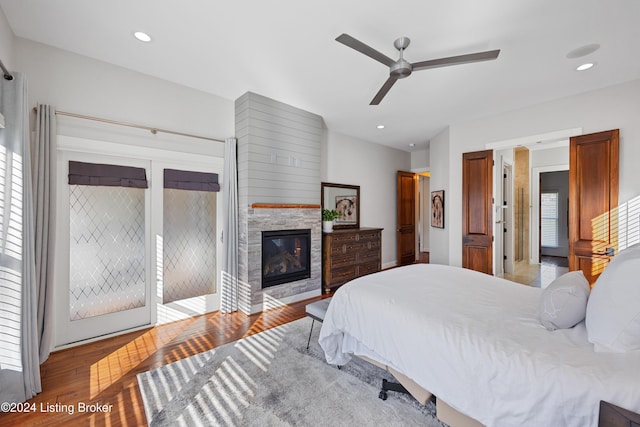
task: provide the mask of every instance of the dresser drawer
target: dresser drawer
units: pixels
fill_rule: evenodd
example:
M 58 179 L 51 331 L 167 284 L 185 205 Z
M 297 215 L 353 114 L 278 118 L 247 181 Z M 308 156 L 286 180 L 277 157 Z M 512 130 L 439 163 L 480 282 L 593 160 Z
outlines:
M 351 251 L 352 252 L 342 253 L 343 252 L 337 253 L 332 253 L 330 261 L 329 261 L 332 268 L 336 268 L 337 267 L 353 265 L 356 261 L 357 257 L 355 252 Z
M 378 263 L 379 260 L 380 262 L 380 256 L 378 248 L 373 250 L 364 250 L 358 253 L 357 256 L 357 261 L 359 264 L 362 263 L 366 263 L 373 262 Z
M 351 266 L 340 267 L 332 269 L 331 276 L 330 285 L 342 284 L 349 280 L 350 280 L 356 277 L 356 273 L 357 267 L 354 265 L 349 265 Z
M 380 233 L 377 231 L 362 231 L 357 234 L 356 240 L 361 241 L 365 240 L 378 241 L 380 240 Z
M 332 236 L 330 237 L 332 246 L 335 245 L 341 245 L 344 243 L 355 242 L 357 233 L 332 233 Z
M 372 252 L 376 252 L 379 250 L 380 246 L 380 240 L 363 240 L 365 241 L 360 241 L 358 247 L 361 253 L 362 252 L 367 251 Z
M 358 251 L 362 246 L 354 241 L 352 242 L 332 242 L 330 248 L 329 248 L 331 256 L 339 256 L 349 254 L 353 254 Z
M 358 273 L 357 271 L 358 276 L 360 276 L 376 272 L 380 271 L 379 270 L 379 264 L 376 260 L 375 262 L 370 262 L 358 265 Z

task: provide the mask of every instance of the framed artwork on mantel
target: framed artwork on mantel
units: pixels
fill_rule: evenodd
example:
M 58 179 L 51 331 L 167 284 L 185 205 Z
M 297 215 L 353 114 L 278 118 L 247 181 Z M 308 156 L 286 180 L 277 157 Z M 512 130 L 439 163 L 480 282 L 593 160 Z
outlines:
M 444 228 L 444 211 L 445 207 L 444 202 L 444 190 L 440 190 L 436 191 L 431 191 L 431 226 L 437 228 Z

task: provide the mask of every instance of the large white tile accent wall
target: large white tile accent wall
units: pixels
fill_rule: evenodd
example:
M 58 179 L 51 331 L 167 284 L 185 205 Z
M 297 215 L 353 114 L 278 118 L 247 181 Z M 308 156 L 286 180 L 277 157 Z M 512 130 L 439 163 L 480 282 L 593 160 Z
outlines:
M 253 204 L 273 204 L 320 205 L 320 155 L 323 121 L 319 116 L 262 96 L 249 92 L 236 100 L 236 136 L 238 140 L 239 255 L 239 309 L 248 314 L 321 294 L 321 223 L 320 208 L 253 208 Z M 311 278 L 283 284 L 265 289 L 261 289 L 261 232 L 269 230 L 304 229 L 311 228 Z

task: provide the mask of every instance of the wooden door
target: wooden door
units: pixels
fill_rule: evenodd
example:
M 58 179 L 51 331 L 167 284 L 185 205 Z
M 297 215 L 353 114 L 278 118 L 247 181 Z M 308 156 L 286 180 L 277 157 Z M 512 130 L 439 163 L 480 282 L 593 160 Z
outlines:
M 592 285 L 617 250 L 617 225 L 619 141 L 619 130 L 608 131 L 574 137 L 570 139 L 569 206 L 569 270 L 581 270 Z
M 462 215 L 462 267 L 486 273 L 492 275 L 492 244 L 493 240 L 492 221 L 492 180 L 493 154 L 492 150 L 463 153 L 462 194 L 463 198 Z
M 416 186 L 417 175 L 409 172 L 397 171 L 397 251 L 398 265 L 405 265 L 414 263 L 416 258 L 416 254 L 415 250 L 416 246 Z

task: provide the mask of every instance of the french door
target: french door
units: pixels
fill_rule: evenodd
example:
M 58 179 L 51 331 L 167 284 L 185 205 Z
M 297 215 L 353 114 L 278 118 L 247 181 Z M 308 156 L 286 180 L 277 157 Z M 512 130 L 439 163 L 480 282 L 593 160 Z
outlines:
M 569 199 L 569 271 L 581 270 L 592 286 L 618 249 L 618 233 L 619 135 L 619 129 L 571 137 L 570 142 Z
M 222 228 L 222 199 L 217 192 L 170 188 L 166 180 L 166 171 L 197 175 L 222 176 L 223 158 L 151 149 L 139 150 L 133 149 L 121 155 L 108 155 L 104 153 L 118 150 L 117 144 L 101 143 L 101 152 L 79 152 L 86 144 L 96 142 L 62 137 L 62 148 L 59 152 L 56 219 L 55 344 L 58 348 L 143 327 L 177 320 L 219 309 L 221 275 L 218 260 L 222 258 L 221 232 Z M 148 188 L 131 188 L 116 186 L 69 184 L 69 162 L 133 168 L 147 177 Z
M 216 219 L 222 217 L 222 197 L 216 197 L 220 193 L 170 188 L 160 184 L 167 179 L 165 175 L 168 170 L 179 170 L 204 174 L 213 172 L 216 168 L 209 162 L 180 162 L 163 160 L 152 162 L 152 174 L 156 183 L 151 189 L 152 199 L 152 233 L 154 237 L 155 301 L 152 313 L 156 323 L 165 323 L 217 310 L 220 306 L 220 286 L 221 280 L 220 267 L 217 260 L 222 259 L 222 222 Z
M 55 294 L 56 320 L 56 344 L 60 346 L 150 324 L 152 299 L 151 286 L 151 260 L 146 248 L 151 246 L 150 210 L 151 206 L 150 192 L 146 189 L 114 186 L 70 185 L 68 179 L 70 162 L 125 166 L 144 170 L 148 178 L 150 171 L 150 162 L 141 160 L 82 153 L 62 152 L 58 164 L 58 182 L 65 185 L 58 185 L 56 241 L 57 290 Z

